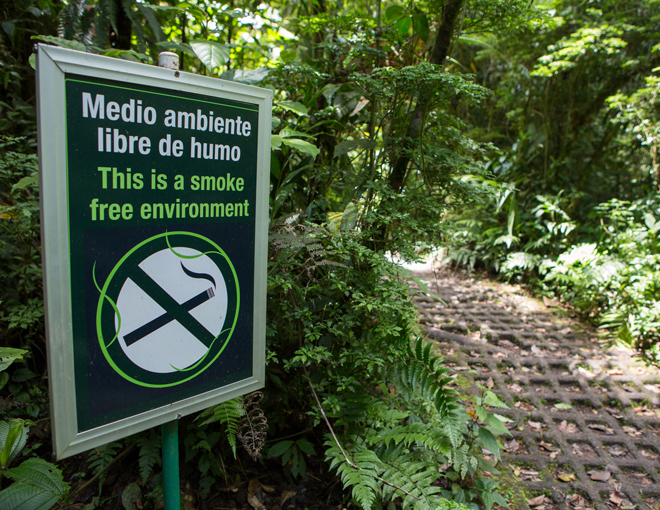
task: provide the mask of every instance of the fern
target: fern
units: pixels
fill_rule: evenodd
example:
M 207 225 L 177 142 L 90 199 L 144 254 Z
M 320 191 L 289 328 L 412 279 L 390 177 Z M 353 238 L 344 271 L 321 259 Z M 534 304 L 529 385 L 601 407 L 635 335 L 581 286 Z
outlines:
M 94 449 L 88 458 L 88 467 L 92 472 L 92 474 L 96 474 L 109 464 L 117 454 L 117 449 L 121 447 L 121 443 L 109 443 Z M 101 494 L 103 482 L 105 479 L 105 473 L 99 477 L 99 494 Z
M 326 459 L 331 461 L 330 469 L 336 468 L 339 475 L 345 488 L 352 487 L 352 497 L 361 505 L 364 510 L 370 510 L 376 500 L 379 490 L 379 474 L 383 472 L 385 467 L 376 454 L 370 450 L 362 450 L 353 454 L 352 464 L 347 462 L 338 446 L 332 442 L 328 442 L 329 448 L 326 452 Z
M 414 395 L 419 395 L 430 402 L 434 402 L 435 407 L 442 417 L 447 417 L 458 408 L 458 392 L 446 386 L 453 381 L 453 378 L 444 376 L 450 370 L 441 365 L 443 357 L 432 354 L 432 344 L 427 342 L 422 338 L 418 338 L 407 350 L 408 358 L 399 361 L 395 368 L 395 372 L 399 388 L 406 400 L 411 400 Z
M 149 434 L 144 434 L 138 439 L 137 443 L 140 448 L 139 455 L 139 468 L 143 483 L 146 484 L 147 480 L 156 464 L 161 465 L 161 434 L 155 433 L 153 431 Z
M 243 406 L 243 397 L 237 397 L 208 409 L 201 413 L 198 418 L 206 418 L 201 425 L 217 422 L 225 426 L 226 437 L 232 449 L 235 459 L 237 455 L 237 434 L 241 418 L 245 415 L 245 410 Z

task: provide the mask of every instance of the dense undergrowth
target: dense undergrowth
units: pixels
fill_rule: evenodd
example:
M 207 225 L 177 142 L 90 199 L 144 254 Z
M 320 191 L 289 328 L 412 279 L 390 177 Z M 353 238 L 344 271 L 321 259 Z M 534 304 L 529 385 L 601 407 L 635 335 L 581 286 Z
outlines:
M 183 501 L 206 509 L 227 501 L 242 503 L 276 489 L 258 481 L 260 472 L 278 469 L 282 506 L 321 507 L 319 501 L 302 494 L 314 484 L 324 485 L 323 504 L 371 508 L 485 508 L 506 504 L 494 479 L 498 471 L 482 458 L 483 448 L 499 457 L 498 435 L 508 430 L 496 409 L 505 405 L 486 387 L 475 397 L 459 396 L 441 361 L 418 334 L 405 276 L 385 255 L 389 251 L 408 261 L 442 241 L 449 242 L 452 260 L 470 266 L 484 265 L 510 278 L 528 282 L 545 295 L 557 297 L 658 362 L 658 244 L 660 167 L 657 148 L 658 24 L 652 0 L 636 0 L 630 8 L 615 0 L 530 2 L 518 0 L 456 0 L 401 3 L 249 2 L 137 2 L 130 0 L 17 0 L 3 4 L 0 106 L 0 266 L 0 413 L 1 509 L 13 507 L 37 475 L 46 507 L 53 498 L 92 509 L 122 504 L 158 509 L 162 494 L 158 433 L 148 431 L 52 466 L 50 454 L 45 334 L 43 321 L 33 72 L 29 60 L 34 40 L 117 58 L 153 64 L 162 49 L 179 52 L 182 70 L 271 88 L 274 92 L 268 270 L 267 385 L 262 394 L 236 399 L 181 422 Z M 132 475 L 117 469 L 125 461 L 137 467 Z M 257 432 L 246 439 L 246 422 Z
M 660 246 L 658 236 L 660 229 L 660 195 L 653 195 L 630 202 L 614 199 L 598 205 L 593 211 L 590 226 L 576 224 L 562 208 L 562 197 L 537 196 L 538 205 L 528 213 L 518 212 L 519 217 L 526 218 L 512 228 L 511 233 L 494 218 L 487 227 L 481 219 L 463 217 L 458 224 L 466 227 L 457 231 L 454 238 L 458 246 L 450 251 L 449 259 L 473 267 L 481 261 L 507 279 L 524 282 L 540 294 L 559 299 L 579 315 L 597 325 L 610 337 L 636 349 L 648 363 L 660 366 L 660 292 Z
M 608 0 L 581 3 L 564 0 L 546 2 L 551 19 L 516 38 L 481 38 L 479 47 L 465 53 L 473 58 L 479 83 L 494 91 L 486 108 L 474 108 L 470 114 L 479 118 L 475 135 L 493 142 L 499 149 L 489 155 L 490 179 L 475 179 L 484 188 L 497 189 L 497 196 L 486 207 L 466 208 L 452 218 L 451 259 L 462 265 L 486 267 L 506 278 L 528 283 L 534 290 L 549 297 L 557 297 L 577 313 L 599 325 L 610 339 L 635 347 L 647 362 L 660 366 L 658 242 L 660 163 L 658 157 L 660 44 L 656 3 L 642 0 L 624 4 Z
M 446 229 L 446 213 L 460 203 L 477 203 L 493 193 L 458 177 L 464 174 L 483 175 L 482 158 L 491 145 L 476 142 L 467 134 L 470 123 L 460 112 L 483 101 L 489 92 L 471 77 L 443 66 L 460 26 L 507 27 L 529 15 L 526 1 L 506 0 L 499 11 L 486 2 L 410 6 L 391 3 L 374 13 L 369 6 L 283 3 L 277 6 L 234 3 L 232 9 L 211 2 L 159 3 L 30 0 L 5 7 L 2 59 L 5 79 L 1 103 L 3 137 L 0 158 L 0 258 L 2 342 L 2 352 L 0 444 L 6 455 L 0 468 L 19 485 L 2 484 L 0 510 L 12 507 L 31 490 L 40 490 L 44 509 L 60 497 L 62 504 L 85 504 L 88 509 L 114 506 L 158 508 L 162 497 L 158 433 L 150 430 L 53 465 L 51 459 L 36 170 L 33 72 L 28 62 L 32 38 L 71 49 L 151 63 L 163 48 L 180 52 L 183 70 L 268 87 L 274 91 L 270 202 L 270 245 L 268 267 L 267 384 L 262 393 L 236 399 L 181 422 L 183 501 L 194 492 L 200 508 L 211 508 L 234 493 L 266 498 L 266 483 L 253 483 L 259 471 L 280 470 L 280 480 L 302 492 L 320 477 L 326 504 L 370 508 L 489 508 L 506 504 L 490 474 L 498 471 L 482 457 L 484 448 L 499 458 L 497 436 L 508 432 L 496 410 L 505 406 L 487 387 L 475 398 L 457 394 L 454 381 L 430 344 L 419 337 L 406 277 L 385 255 L 389 251 L 414 260 L 420 247 L 434 245 Z M 21 467 L 40 458 L 40 481 L 20 477 Z M 287 506 L 319 508 L 322 503 L 301 497 Z M 132 475 L 117 471 L 126 459 L 138 467 Z

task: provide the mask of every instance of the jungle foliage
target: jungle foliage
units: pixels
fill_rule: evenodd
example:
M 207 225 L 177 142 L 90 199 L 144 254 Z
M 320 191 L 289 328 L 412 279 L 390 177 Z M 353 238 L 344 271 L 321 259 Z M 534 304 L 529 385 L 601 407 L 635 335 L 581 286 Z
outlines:
M 659 365 L 658 346 L 660 339 L 660 303 L 658 299 L 658 232 L 660 176 L 658 153 L 660 31 L 657 1 L 619 3 L 602 0 L 579 3 L 568 1 L 544 2 L 547 19 L 517 36 L 483 37 L 464 49 L 462 54 L 477 70 L 477 82 L 494 91 L 488 104 L 471 111 L 478 139 L 491 141 L 499 150 L 489 155 L 488 167 L 494 180 L 478 180 L 483 187 L 503 186 L 488 206 L 464 211 L 454 218 L 450 258 L 467 266 L 484 265 L 511 279 L 527 282 L 544 295 L 561 298 L 573 310 L 597 324 L 613 337 L 637 348 L 648 362 Z
M 268 272 L 267 383 L 263 396 L 232 400 L 184 423 L 185 467 L 201 500 L 247 483 L 244 463 L 279 462 L 289 480 L 309 480 L 308 473 L 332 470 L 345 490 L 331 491 L 327 500 L 363 508 L 442 508 L 465 504 L 474 509 L 507 505 L 491 475 L 499 472 L 481 455 L 484 448 L 499 458 L 498 436 L 508 431 L 496 408 L 505 406 L 488 387 L 472 398 L 457 393 L 455 379 L 418 333 L 405 273 L 385 256 L 389 252 L 411 261 L 427 249 L 449 241 L 453 260 L 473 267 L 482 263 L 510 277 L 534 282 L 542 292 L 557 294 L 657 360 L 658 321 L 658 196 L 657 111 L 658 21 L 656 0 L 621 3 L 610 0 L 529 2 L 521 0 L 433 0 L 410 3 L 298 1 L 256 2 L 93 0 L 13 0 L 2 5 L 0 113 L 0 228 L 1 332 L 3 345 L 27 350 L 26 358 L 0 374 L 4 417 L 35 421 L 26 454 L 47 457 L 36 437 L 47 437 L 48 427 L 35 144 L 34 75 L 29 62 L 34 41 L 151 64 L 162 50 L 178 52 L 182 70 L 272 88 L 274 96 L 270 200 L 271 231 Z M 161 496 L 157 434 L 148 432 L 82 455 L 72 469 L 72 502 L 98 481 L 98 490 L 89 504 L 100 507 L 115 495 L 104 492 L 104 479 L 122 456 L 137 455 L 141 488 L 132 482 L 124 488 L 127 500 L 155 508 Z M 243 442 L 245 419 L 259 423 L 258 432 Z

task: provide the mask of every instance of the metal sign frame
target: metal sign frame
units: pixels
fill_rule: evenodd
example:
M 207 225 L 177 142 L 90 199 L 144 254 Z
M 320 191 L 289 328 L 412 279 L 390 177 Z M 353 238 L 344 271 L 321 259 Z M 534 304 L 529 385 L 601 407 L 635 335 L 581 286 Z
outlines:
M 40 44 L 37 57 L 38 125 L 40 172 L 42 243 L 49 382 L 54 448 L 58 458 L 63 458 L 164 423 L 263 387 L 265 382 L 265 339 L 268 202 L 272 92 L 262 88 L 111 58 Z M 74 355 L 73 318 L 71 276 L 78 268 L 71 268 L 68 168 L 68 151 L 66 129 L 67 113 L 65 79 L 68 74 L 120 82 L 137 87 L 143 86 L 251 104 L 258 109 L 255 222 L 252 342 L 252 376 L 218 388 L 88 430 L 79 430 Z

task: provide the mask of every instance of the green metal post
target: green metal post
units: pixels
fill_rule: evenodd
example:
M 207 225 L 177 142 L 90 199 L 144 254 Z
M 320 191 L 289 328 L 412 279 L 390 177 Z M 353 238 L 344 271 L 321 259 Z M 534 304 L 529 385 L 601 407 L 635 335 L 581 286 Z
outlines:
M 178 420 L 161 425 L 162 441 L 163 486 L 164 492 L 164 510 L 180 510 L 179 463 L 178 438 Z

